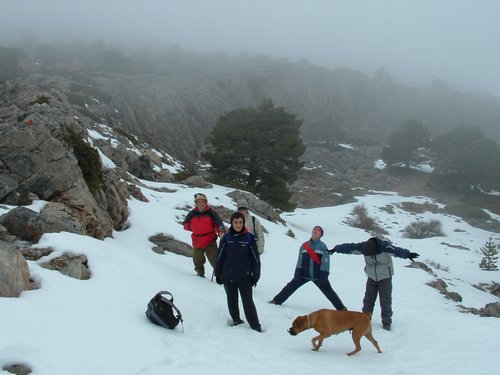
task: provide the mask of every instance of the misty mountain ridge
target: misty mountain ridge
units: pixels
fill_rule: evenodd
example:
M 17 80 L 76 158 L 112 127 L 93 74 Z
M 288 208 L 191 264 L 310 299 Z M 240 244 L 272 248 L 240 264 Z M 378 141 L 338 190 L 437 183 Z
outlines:
M 384 143 L 388 133 L 409 119 L 415 119 L 428 126 L 434 136 L 459 126 L 477 126 L 488 137 L 500 142 L 500 99 L 491 95 L 454 91 L 439 79 L 432 82 L 428 89 L 415 88 L 395 82 L 384 68 L 379 68 L 371 78 L 358 71 L 345 68 L 329 69 L 308 63 L 305 59 L 296 63 L 263 55 L 250 56 L 244 53 L 232 57 L 220 52 L 200 54 L 184 50 L 178 46 L 168 46 L 155 51 L 147 49 L 126 55 L 120 48 L 108 48 L 103 42 L 90 45 L 76 42 L 68 46 L 40 45 L 32 51 L 32 58 L 21 59 L 25 78 L 37 85 L 48 87 L 56 83 L 70 95 L 73 102 L 98 117 L 107 119 L 142 137 L 152 144 L 172 149 L 175 155 L 184 160 L 198 157 L 211 129 L 222 114 L 233 109 L 255 105 L 265 98 L 269 98 L 303 120 L 303 135 L 306 142 L 317 137 L 339 140 L 335 129 L 340 129 L 351 139 Z
M 42 90 L 58 90 L 65 94 L 70 105 L 96 123 L 124 129 L 160 149 L 169 150 L 170 154 L 190 165 L 198 161 L 207 141 L 211 129 L 222 114 L 237 108 L 254 106 L 264 98 L 269 98 L 303 120 L 302 133 L 307 149 L 302 161 L 312 169 L 305 168 L 292 188 L 294 192 L 293 200 L 301 207 L 328 206 L 352 201 L 356 189 L 396 190 L 409 195 L 430 193 L 427 182 L 428 174 L 416 173 L 411 176 L 398 176 L 378 172 L 373 167 L 390 133 L 408 119 L 417 119 L 429 128 L 433 136 L 460 126 L 476 126 L 498 143 L 500 136 L 500 99 L 490 95 L 468 93 L 451 90 L 442 80 L 435 80 L 428 89 L 414 88 L 395 82 L 386 70 L 380 67 L 372 78 L 349 68 L 328 69 L 304 61 L 292 62 L 263 55 L 250 56 L 244 53 L 232 56 L 219 52 L 199 54 L 172 45 L 154 50 L 145 48 L 140 52 L 125 54 L 121 49 L 107 47 L 102 41 L 91 44 L 76 42 L 70 45 L 41 45 L 26 52 L 17 51 L 19 71 L 15 77 Z M 351 143 L 354 147 L 348 150 L 330 146 L 340 142 Z

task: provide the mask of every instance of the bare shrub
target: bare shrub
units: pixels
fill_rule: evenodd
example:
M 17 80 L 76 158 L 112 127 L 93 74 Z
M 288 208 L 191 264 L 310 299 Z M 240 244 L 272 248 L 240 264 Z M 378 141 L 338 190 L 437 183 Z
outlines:
M 445 272 L 449 272 L 449 268 L 448 266 L 444 266 L 439 263 L 437 263 L 433 261 L 430 261 L 428 262 L 431 267 L 441 270 Z
M 442 223 L 438 220 L 432 219 L 427 221 L 415 221 L 406 226 L 403 231 L 405 237 L 415 239 L 420 239 L 433 237 L 440 236 L 444 236 L 442 229 Z
M 370 217 L 368 214 L 367 208 L 362 204 L 354 205 L 352 212 L 351 211 L 352 218 L 348 220 L 348 224 L 354 227 L 363 229 L 370 232 L 378 234 L 387 234 L 388 232 L 379 226 L 374 218 Z

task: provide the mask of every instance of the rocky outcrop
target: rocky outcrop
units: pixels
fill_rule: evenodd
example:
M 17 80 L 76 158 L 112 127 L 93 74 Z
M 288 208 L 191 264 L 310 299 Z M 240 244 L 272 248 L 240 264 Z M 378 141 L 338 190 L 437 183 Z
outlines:
M 167 71 L 160 74 L 146 74 L 139 71 L 124 78 L 118 73 L 101 74 L 97 72 L 86 71 L 85 83 L 92 82 L 90 89 L 102 91 L 110 98 L 109 103 L 93 101 L 91 96 L 81 104 L 97 118 L 111 118 L 116 122 L 122 123 L 124 128 L 152 144 L 170 150 L 184 161 L 199 157 L 201 150 L 218 118 L 228 111 L 255 105 L 265 98 L 271 98 L 275 103 L 304 120 L 303 133 L 307 139 L 315 131 L 313 124 L 323 122 L 339 125 L 343 129 L 366 133 L 374 139 L 385 139 L 389 132 L 400 126 L 403 122 L 418 115 L 420 121 L 432 127 L 438 123 L 443 129 L 430 129 L 434 132 L 448 130 L 458 124 L 476 124 L 488 135 L 498 140 L 500 133 L 496 126 L 500 107 L 498 99 L 492 96 L 464 94 L 449 90 L 437 92 L 431 89 L 412 88 L 380 77 L 369 77 L 359 72 L 347 69 L 330 70 L 303 62 L 293 63 L 257 57 L 211 59 L 204 56 L 184 56 L 169 61 Z M 186 57 L 190 60 L 189 64 L 182 63 Z
M 468 307 L 461 305 L 457 306 L 467 312 L 484 317 L 491 317 L 500 318 L 500 302 L 493 302 L 495 303 L 489 303 L 484 306 L 484 307 L 477 309 L 479 308 Z
M 32 373 L 31 369 L 28 365 L 20 363 L 16 363 L 14 364 L 10 364 L 3 367 L 1 368 L 5 371 L 16 375 L 28 375 Z
M 15 236 L 23 240 L 29 241 L 33 241 L 36 236 L 35 229 L 30 223 L 40 217 L 39 213 L 25 207 L 16 207 L 0 217 L 0 224 L 5 227 L 10 234 Z
M 82 255 L 77 255 L 66 253 L 61 256 L 53 259 L 47 262 L 41 264 L 42 267 L 53 270 L 56 270 L 63 274 L 76 279 L 83 280 L 87 280 L 91 278 L 91 273 L 88 266 L 88 262 L 86 256 Z
M 426 284 L 436 289 L 448 299 L 450 299 L 456 302 L 462 302 L 462 298 L 460 294 L 456 292 L 451 292 L 447 290 L 447 284 L 441 279 L 439 278 L 435 280 L 428 283 Z
M 162 255 L 165 251 L 189 257 L 192 257 L 193 253 L 193 248 L 189 245 L 181 241 L 176 240 L 173 236 L 168 235 L 161 233 L 148 238 L 149 240 L 156 245 L 152 250 Z
M 249 193 L 243 192 L 239 190 L 236 190 L 227 194 L 230 197 L 235 201 L 235 205 L 239 201 L 245 201 L 248 203 L 248 207 L 251 212 L 252 213 L 262 217 L 270 221 L 284 223 L 284 221 L 279 215 L 273 208 L 273 207 L 264 201 Z
M 34 194 L 43 200 L 61 203 L 65 209 L 60 207 L 42 219 L 43 224 L 48 226 L 50 221 L 57 222 L 56 229 L 42 228 L 38 225 L 38 233 L 23 234 L 24 238 L 29 238 L 36 241 L 40 234 L 48 231 L 67 230 L 77 233 L 82 233 L 98 238 L 104 238 L 111 235 L 113 228 L 119 229 L 128 217 L 127 207 L 128 188 L 113 171 L 106 173 L 102 181 L 90 180 L 89 174 L 101 169 L 101 165 L 85 165 L 85 171 L 82 163 L 89 163 L 89 159 L 81 152 L 93 149 L 85 143 L 86 127 L 90 126 L 90 119 L 82 115 L 71 106 L 60 90 L 52 89 L 43 91 L 19 82 L 15 83 L 6 82 L 0 88 L 6 99 L 0 106 L 0 179 L 2 183 L 0 191 L 0 202 L 17 205 L 27 202 L 29 194 Z
M 0 297 L 18 297 L 22 291 L 31 290 L 30 283 L 30 274 L 28 265 L 20 251 L 16 250 L 11 246 L 0 240 Z
M 7 229 L 10 234 L 14 235 L 23 240 L 34 242 L 38 241 L 44 233 L 52 233 L 64 231 L 72 233 L 82 234 L 86 234 L 86 228 L 77 218 L 72 215 L 72 211 L 68 207 L 61 203 L 57 203 L 49 202 L 40 213 L 36 212 L 25 207 L 16 207 L 0 217 L 0 223 Z

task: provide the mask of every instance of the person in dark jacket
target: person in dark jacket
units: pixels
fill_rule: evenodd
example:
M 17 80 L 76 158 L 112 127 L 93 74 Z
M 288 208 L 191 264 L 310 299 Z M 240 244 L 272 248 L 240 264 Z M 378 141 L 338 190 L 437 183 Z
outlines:
M 196 207 L 187 214 L 183 223 L 183 228 L 188 231 L 192 232 L 191 236 L 193 249 L 193 260 L 194 266 L 197 276 L 205 277 L 205 265 L 207 257 L 212 267 L 215 268 L 217 253 L 217 236 L 222 237 L 225 232 L 225 227 L 218 213 L 209 206 L 207 197 L 201 193 L 194 194 L 194 200 Z
M 312 231 L 311 239 L 301 245 L 293 279 L 268 303 L 279 305 L 286 301 L 298 288 L 310 281 L 314 283 L 333 305 L 338 310 L 348 310 L 339 297 L 333 289 L 328 279 L 330 264 L 330 258 L 327 246 L 320 239 L 324 233 L 323 229 L 319 226 L 315 226 Z
M 245 226 L 245 217 L 239 212 L 234 212 L 231 217 L 231 225 L 228 232 L 220 241 L 215 270 L 216 282 L 223 285 L 227 296 L 227 303 L 229 312 L 232 319 L 232 325 L 238 325 L 243 323 L 240 317 L 238 298 L 238 291 L 241 296 L 245 316 L 251 328 L 261 333 L 261 327 L 252 295 L 252 286 L 256 286 L 260 276 L 261 267 L 259 251 L 255 241 L 255 237 L 249 232 Z
M 358 243 L 347 243 L 336 245 L 333 249 L 329 250 L 330 254 L 336 253 L 364 255 L 365 265 L 365 271 L 367 279 L 362 311 L 373 313 L 374 306 L 378 294 L 380 300 L 382 324 L 384 329 L 389 330 L 391 329 L 393 311 L 392 310 L 392 277 L 394 274 L 394 269 L 392 261 L 392 256 L 413 260 L 420 255 L 400 247 L 394 246 L 387 241 L 382 240 L 376 237 L 373 237 L 366 241 Z

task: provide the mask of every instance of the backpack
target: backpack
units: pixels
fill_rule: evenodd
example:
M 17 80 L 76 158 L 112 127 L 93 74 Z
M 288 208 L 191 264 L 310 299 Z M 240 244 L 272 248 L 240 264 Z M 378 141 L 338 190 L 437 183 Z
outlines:
M 145 313 L 148 319 L 153 323 L 169 329 L 173 329 L 177 326 L 180 321 L 182 325 L 183 320 L 181 313 L 178 308 L 174 305 L 173 301 L 174 299 L 171 293 L 167 291 L 160 291 L 151 299 L 147 306 L 147 310 Z M 163 296 L 165 295 L 169 296 L 168 298 Z
M 258 245 L 259 238 L 256 227 L 256 220 L 255 216 L 252 215 L 251 218 L 252 218 L 253 228 L 254 233 L 253 233 L 258 250 L 259 254 L 261 255 L 264 253 L 264 249 L 263 248 L 261 249 Z

